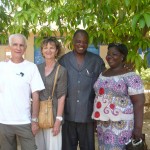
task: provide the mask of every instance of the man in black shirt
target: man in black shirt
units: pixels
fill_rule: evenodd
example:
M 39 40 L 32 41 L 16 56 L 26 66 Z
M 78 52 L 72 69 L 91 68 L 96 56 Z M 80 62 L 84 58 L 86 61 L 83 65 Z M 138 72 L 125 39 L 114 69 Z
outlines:
M 60 58 L 59 63 L 67 69 L 68 75 L 68 89 L 65 105 L 64 116 L 65 122 L 62 128 L 62 150 L 77 150 L 78 143 L 79 141 L 79 144 L 80 150 L 93 150 L 95 149 L 94 142 L 94 122 L 91 118 L 91 115 L 93 110 L 93 106 L 95 94 L 93 88 L 93 86 L 100 73 L 105 69 L 105 66 L 103 61 L 99 56 L 87 51 L 89 38 L 88 33 L 84 30 L 78 29 L 74 34 L 73 39 L 73 43 L 74 49 Z

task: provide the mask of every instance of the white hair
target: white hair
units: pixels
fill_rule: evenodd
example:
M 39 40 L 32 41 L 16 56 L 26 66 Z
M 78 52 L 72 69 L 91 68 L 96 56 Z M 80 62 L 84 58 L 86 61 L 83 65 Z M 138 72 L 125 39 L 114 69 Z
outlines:
M 22 34 L 18 33 L 16 34 L 11 34 L 9 37 L 9 45 L 12 46 L 12 39 L 16 37 L 19 37 L 23 39 L 25 46 L 26 48 L 27 46 L 27 40 L 25 36 Z

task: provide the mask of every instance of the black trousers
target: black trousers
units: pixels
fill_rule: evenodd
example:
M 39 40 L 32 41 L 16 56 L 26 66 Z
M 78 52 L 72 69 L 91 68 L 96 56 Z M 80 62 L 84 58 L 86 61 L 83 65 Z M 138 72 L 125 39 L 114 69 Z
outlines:
M 62 127 L 62 150 L 77 150 L 77 147 L 79 143 L 80 150 L 95 150 L 95 146 L 94 133 L 94 124 L 93 122 L 87 123 L 78 123 L 69 121 L 65 121 L 65 122 Z

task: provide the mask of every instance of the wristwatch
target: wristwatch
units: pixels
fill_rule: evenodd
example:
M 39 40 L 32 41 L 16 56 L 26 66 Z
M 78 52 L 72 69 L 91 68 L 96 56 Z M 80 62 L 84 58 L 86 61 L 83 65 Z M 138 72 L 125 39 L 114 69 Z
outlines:
M 56 120 L 57 118 L 60 122 L 61 120 L 62 122 L 63 118 L 62 116 L 56 116 Z
M 38 118 L 32 118 L 31 121 L 33 122 L 37 122 L 38 124 Z

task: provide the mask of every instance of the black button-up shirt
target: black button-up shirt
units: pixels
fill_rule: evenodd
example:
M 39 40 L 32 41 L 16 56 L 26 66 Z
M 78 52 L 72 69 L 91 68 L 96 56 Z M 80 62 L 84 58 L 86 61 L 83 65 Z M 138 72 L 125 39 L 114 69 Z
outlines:
M 85 58 L 83 65 L 79 68 L 76 60 L 74 52 L 73 51 L 66 54 L 60 58 L 59 63 L 67 69 L 68 75 L 68 81 L 67 96 L 65 106 L 65 112 L 64 110 L 65 115 L 65 119 L 69 121 L 80 122 L 90 122 L 92 121 L 91 116 L 92 115 L 94 99 L 95 95 L 94 91 L 93 86 L 99 75 L 105 68 L 104 62 L 103 61 L 99 56 L 94 54 L 90 52 L 87 52 Z

